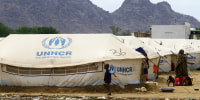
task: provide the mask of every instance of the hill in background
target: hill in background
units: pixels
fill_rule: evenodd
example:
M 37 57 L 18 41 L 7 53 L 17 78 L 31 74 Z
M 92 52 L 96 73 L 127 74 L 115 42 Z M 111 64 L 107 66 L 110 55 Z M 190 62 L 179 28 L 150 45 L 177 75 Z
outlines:
M 43 26 L 48 27 L 52 26 L 63 33 L 106 33 L 111 32 L 108 26 L 116 26 L 126 30 L 135 31 L 139 31 L 144 32 L 149 29 L 150 25 L 169 25 L 174 24 L 176 18 L 176 23 L 182 25 L 186 22 L 188 22 L 194 27 L 200 27 L 200 22 L 193 17 L 188 15 L 184 15 L 173 11 L 170 5 L 166 2 L 162 2 L 157 4 L 153 4 L 148 0 L 126 0 L 118 10 L 112 13 L 110 13 L 98 7 L 88 0 L 0 0 L 0 22 L 11 28 L 16 28 L 21 25 L 26 25 L 30 27 L 35 26 Z

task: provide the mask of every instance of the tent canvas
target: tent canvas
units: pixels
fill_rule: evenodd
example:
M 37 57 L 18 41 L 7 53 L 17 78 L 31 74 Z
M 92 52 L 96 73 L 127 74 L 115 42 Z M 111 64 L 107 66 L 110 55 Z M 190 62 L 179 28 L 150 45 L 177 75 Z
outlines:
M 149 59 L 151 59 L 159 57 L 158 53 L 149 46 L 144 43 L 144 42 L 137 38 L 133 36 L 118 36 L 119 40 L 120 38 L 122 42 L 123 40 L 123 43 L 134 51 L 135 51 L 135 49 L 139 48 L 137 47 L 142 47 L 145 51 L 147 54 Z
M 173 50 L 163 46 L 157 43 L 152 39 L 148 38 L 137 38 L 139 39 L 147 45 L 154 50 L 159 53 L 160 56 L 164 56 L 174 54 L 171 52 L 175 52 Z
M 191 65 L 187 65 L 191 68 L 189 69 L 199 69 L 200 67 L 200 58 L 197 58 L 200 57 L 200 55 L 197 57 L 196 56 L 196 61 L 194 58 L 193 60 L 191 56 L 188 60 L 196 63 L 197 64 Z M 200 49 L 200 40 L 190 39 L 188 40 L 191 45 L 195 46 Z M 198 63 L 198 61 L 199 61 L 199 62 Z
M 196 48 L 200 48 L 200 40 L 190 39 L 187 41 L 192 45 L 198 47 Z
M 187 60 L 187 61 L 196 63 L 193 65 L 188 64 L 188 68 L 192 69 L 195 68 L 196 65 L 197 67 L 200 62 L 200 49 L 196 46 L 191 44 L 190 40 L 184 39 L 152 39 L 158 43 L 162 42 L 162 45 L 166 47 L 174 50 L 174 54 L 178 54 L 179 50 L 183 49 L 186 52 L 184 53 L 188 53 L 191 55 L 188 55 Z
M 158 53 L 161 57 L 159 65 L 159 71 L 162 72 L 167 72 L 171 71 L 171 62 L 172 64 L 171 59 L 171 55 L 172 55 L 174 51 L 173 50 L 163 46 L 157 43 L 151 39 L 149 38 L 138 38 L 145 43 L 147 45 Z
M 102 62 L 109 63 L 117 68 L 121 68 L 121 70 L 116 72 L 119 80 L 115 79 L 114 78 L 115 82 L 122 80 L 124 84 L 135 84 L 139 83 L 140 77 L 134 73 L 141 73 L 139 69 L 141 69 L 141 62 L 144 57 L 139 53 L 135 52 L 128 48 L 123 44 L 114 36 L 110 34 L 47 34 L 49 35 L 42 34 L 38 35 L 34 34 L 28 35 L 10 35 L 1 42 L 0 43 L 0 57 L 1 69 L 0 73 L 1 77 L 0 84 L 3 85 L 33 86 L 65 86 L 69 87 L 74 86 L 97 85 L 103 84 L 104 71 Z M 128 74 L 130 78 L 127 78 L 125 81 L 123 74 L 125 75 Z M 122 65 L 116 64 L 120 61 L 123 63 L 127 63 L 128 65 L 124 64 Z
M 166 55 L 168 56 L 161 57 L 161 59 L 159 65 L 159 72 L 168 72 L 172 70 L 171 68 L 172 64 L 171 66 L 172 63 L 171 60 L 171 55 Z
M 200 49 L 197 47 L 193 45 L 190 45 L 192 44 L 188 41 L 190 40 L 182 39 L 153 39 L 153 41 L 155 41 L 157 43 L 161 43 L 162 41 L 162 46 L 169 48 L 175 51 L 173 52 L 176 54 L 178 54 L 179 50 L 182 49 L 186 52 L 184 53 L 192 53 L 190 54 L 195 53 L 200 53 Z
M 154 63 L 156 65 L 158 65 L 160 56 L 156 51 L 149 46 L 144 43 L 144 42 L 137 38 L 133 36 L 118 36 L 118 37 L 126 46 L 130 48 L 134 51 L 138 48 L 141 47 L 144 49 L 147 54 L 149 59 L 150 59 L 149 64 L 148 75 L 148 79 L 154 79 L 157 77 L 154 77 L 155 75 L 153 72 Z

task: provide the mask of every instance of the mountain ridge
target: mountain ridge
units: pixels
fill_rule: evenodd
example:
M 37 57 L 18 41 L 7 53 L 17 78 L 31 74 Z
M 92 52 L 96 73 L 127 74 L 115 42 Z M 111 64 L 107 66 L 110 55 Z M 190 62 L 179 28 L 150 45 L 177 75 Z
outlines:
M 152 4 L 149 0 L 125 0 L 125 1 L 120 8 L 113 13 L 111 14 L 116 17 L 115 18 L 114 22 L 120 27 L 123 28 L 134 28 L 135 31 L 138 31 L 143 30 L 143 33 L 145 30 L 143 29 L 149 30 L 147 29 L 151 27 L 151 25 L 174 25 L 175 23 L 175 18 L 176 20 L 176 24 L 179 25 L 184 25 L 186 21 L 190 23 L 192 27 L 198 27 L 200 26 L 200 22 L 196 19 L 195 18 L 190 16 L 177 13 L 171 9 L 171 5 L 166 2 L 161 2 L 156 4 Z M 124 14 L 125 11 L 126 16 L 123 16 Z M 132 2 L 134 1 L 139 1 L 137 2 Z M 118 20 L 118 19 L 122 19 L 123 20 Z M 125 23 L 129 23 L 128 25 Z M 145 5 L 142 4 L 147 4 Z
M 174 24 L 174 20 L 176 19 L 176 23 L 182 25 L 186 22 L 190 23 L 192 27 L 200 27 L 200 22 L 192 16 L 180 14 L 172 10 L 170 5 L 166 2 L 161 2 L 156 4 L 152 4 L 149 0 L 125 0 L 121 7 L 112 13 L 110 13 L 95 5 L 89 0 L 0 0 L 0 22 L 11 28 L 16 28 L 22 25 L 26 25 L 30 27 L 35 26 L 44 26 L 48 27 L 51 26 L 55 28 L 63 33 L 112 33 L 108 26 L 116 26 L 122 29 L 126 30 L 130 30 L 131 32 L 138 31 L 144 32 L 149 29 L 152 25 L 170 25 Z

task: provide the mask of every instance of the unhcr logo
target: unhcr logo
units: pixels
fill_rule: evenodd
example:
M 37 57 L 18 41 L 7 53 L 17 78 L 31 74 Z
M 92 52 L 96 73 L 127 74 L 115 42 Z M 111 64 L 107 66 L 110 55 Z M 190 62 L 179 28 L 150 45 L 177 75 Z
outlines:
M 36 57 L 37 59 L 52 58 L 70 58 L 72 54 L 72 51 L 68 50 L 62 50 L 65 48 L 71 45 L 72 41 L 72 39 L 68 37 L 67 38 L 59 37 L 48 38 L 50 37 L 43 39 L 42 44 L 43 47 L 49 49 L 51 50 L 49 50 L 37 51 L 36 53 Z
M 42 42 L 42 46 L 49 49 L 62 49 L 67 47 L 72 43 L 72 39 L 68 37 L 67 39 L 60 37 L 56 37 L 52 38 L 45 38 Z
M 164 65 L 164 60 L 160 60 L 160 65 Z
M 110 70 L 114 72 L 116 72 L 121 75 L 132 75 L 133 70 L 132 67 L 117 67 L 111 64 L 110 66 Z
M 196 57 L 194 56 L 192 57 L 187 57 L 187 60 L 190 61 L 195 61 L 196 59 Z

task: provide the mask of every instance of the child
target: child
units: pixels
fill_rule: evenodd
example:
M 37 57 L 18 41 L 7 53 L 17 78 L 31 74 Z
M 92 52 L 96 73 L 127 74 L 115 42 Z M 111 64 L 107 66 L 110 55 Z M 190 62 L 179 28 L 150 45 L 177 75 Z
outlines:
M 174 87 L 175 83 L 175 79 L 171 76 L 170 75 L 167 81 L 168 85 L 169 86 L 172 81 Z
M 108 95 L 111 95 L 110 85 L 111 79 L 111 74 L 112 74 L 116 77 L 117 77 L 113 72 L 109 70 L 109 64 L 105 64 L 104 66 L 104 70 L 105 68 L 106 70 L 104 77 L 104 85 L 108 91 Z

